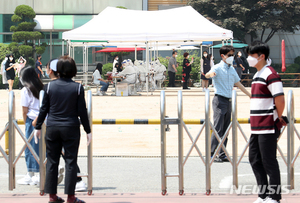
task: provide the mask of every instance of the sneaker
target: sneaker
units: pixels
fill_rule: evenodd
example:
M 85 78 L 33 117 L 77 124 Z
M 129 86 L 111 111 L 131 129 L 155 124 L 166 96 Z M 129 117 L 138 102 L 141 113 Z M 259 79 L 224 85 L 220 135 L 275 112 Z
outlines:
M 17 183 L 17 184 L 22 185 L 28 185 L 32 182 L 32 178 L 30 176 L 28 172 L 23 178 L 18 180 Z
M 87 190 L 86 185 L 83 181 L 80 181 L 76 183 L 75 192 L 86 191 Z
M 102 91 L 101 90 L 101 94 L 104 96 L 107 95 L 106 92 Z
M 223 159 L 222 159 L 217 156 L 216 156 L 214 160 L 214 162 L 219 163 L 223 163 Z
M 102 94 L 99 90 L 96 94 L 98 96 L 102 96 Z
M 58 178 L 57 185 L 61 183 L 63 181 L 64 175 L 63 176 L 64 171 L 64 167 L 60 165 L 59 166 L 59 171 L 58 169 L 59 174 L 58 172 Z
M 265 203 L 280 203 L 280 201 L 272 199 L 273 198 L 267 198 L 262 202 Z
M 35 185 L 39 186 L 40 180 L 40 176 L 38 175 L 36 175 L 31 178 L 32 182 L 29 184 L 31 185 Z

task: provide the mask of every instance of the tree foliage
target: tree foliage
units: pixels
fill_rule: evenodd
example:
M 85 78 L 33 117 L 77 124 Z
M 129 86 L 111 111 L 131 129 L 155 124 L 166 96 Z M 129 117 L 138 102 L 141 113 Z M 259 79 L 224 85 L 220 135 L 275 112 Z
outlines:
M 41 39 L 43 36 L 41 32 L 35 31 L 34 30 L 35 25 L 36 27 L 36 22 L 33 21 L 33 19 L 36 15 L 34 11 L 30 6 L 26 5 L 20 5 L 18 6 L 17 6 L 11 19 L 14 22 L 19 23 L 10 27 L 10 30 L 15 33 L 13 33 L 12 38 L 13 42 L 9 45 L 9 48 L 15 55 L 17 57 L 21 55 L 26 57 L 28 62 L 31 62 L 34 55 L 34 53 L 43 54 L 47 45 L 46 44 L 42 44 L 41 46 L 36 45 L 34 41 Z
M 245 35 L 250 34 L 252 40 L 259 37 L 261 41 L 268 42 L 277 31 L 293 32 L 299 29 L 300 21 L 300 0 L 246 0 L 248 1 L 240 0 L 192 0 L 188 3 L 209 20 L 220 26 L 233 31 L 235 38 L 244 41 Z M 260 36 L 258 36 L 258 31 L 261 31 Z M 267 35 L 266 39 L 263 35 Z

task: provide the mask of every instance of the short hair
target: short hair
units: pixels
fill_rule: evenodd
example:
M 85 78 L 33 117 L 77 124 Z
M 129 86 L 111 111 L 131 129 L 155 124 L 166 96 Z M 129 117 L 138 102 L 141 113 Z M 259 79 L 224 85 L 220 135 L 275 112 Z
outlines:
M 220 55 L 222 54 L 225 55 L 231 51 L 235 51 L 233 46 L 229 45 L 225 45 L 221 47 L 219 51 Z
M 71 78 L 77 75 L 77 69 L 75 61 L 70 57 L 68 56 L 63 56 L 61 57 L 60 57 L 57 63 L 57 72 L 58 72 L 60 77 L 63 78 Z
M 6 57 L 9 57 L 10 55 L 11 54 L 6 54 L 5 58 Z
M 42 56 L 39 54 L 37 55 L 37 59 Z
M 185 57 L 186 57 L 190 54 L 186 52 L 182 55 Z
M 261 41 L 255 41 L 251 43 L 251 45 L 246 48 L 246 52 L 249 54 L 255 54 L 255 53 L 259 55 L 264 54 L 265 56 L 265 60 L 267 60 L 269 56 L 270 52 L 270 50 L 268 44 L 265 43 Z
M 177 51 L 173 51 L 172 54 L 173 56 L 176 52 L 177 54 Z
M 69 53 L 67 52 L 63 54 L 65 55 L 63 56 L 69 56 Z

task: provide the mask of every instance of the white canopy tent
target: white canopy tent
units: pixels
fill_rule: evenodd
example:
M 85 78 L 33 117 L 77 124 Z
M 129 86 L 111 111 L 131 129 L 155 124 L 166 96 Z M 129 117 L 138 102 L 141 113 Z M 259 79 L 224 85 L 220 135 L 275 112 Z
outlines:
M 233 32 L 229 30 L 220 27 L 209 21 L 190 6 L 157 11 L 146 11 L 123 9 L 108 7 L 87 23 L 77 28 L 70 31 L 63 32 L 62 37 L 63 39 L 68 41 L 68 45 L 72 48 L 72 40 L 80 40 L 84 42 L 80 43 L 86 50 L 90 45 L 98 42 L 100 44 L 106 43 L 110 44 L 123 43 L 132 43 L 138 46 L 145 45 L 146 47 L 146 61 L 149 62 L 149 43 L 155 44 L 164 42 L 179 43 L 192 42 L 196 44 L 201 44 L 202 41 L 217 41 L 233 39 Z M 85 50 L 84 53 L 84 72 L 87 72 L 87 55 Z M 117 25 L 121 18 L 131 23 L 124 24 L 121 28 Z

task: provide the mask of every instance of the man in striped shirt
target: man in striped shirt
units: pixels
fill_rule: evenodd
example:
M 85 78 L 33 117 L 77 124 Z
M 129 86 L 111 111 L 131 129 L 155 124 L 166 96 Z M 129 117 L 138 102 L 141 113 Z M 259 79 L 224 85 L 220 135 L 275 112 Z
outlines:
M 277 146 L 277 140 L 280 134 L 281 127 L 286 124 L 282 117 L 285 103 L 283 88 L 280 76 L 277 73 L 271 66 L 267 65 L 266 59 L 268 59 L 270 50 L 267 44 L 259 41 L 255 41 L 247 48 L 248 56 L 247 60 L 250 67 L 255 67 L 257 71 L 253 78 L 251 89 L 250 119 L 251 129 L 251 134 L 249 148 L 249 160 L 258 185 L 260 189 L 257 200 L 253 203 L 277 203 L 281 199 L 280 172 L 278 162 L 276 158 Z

